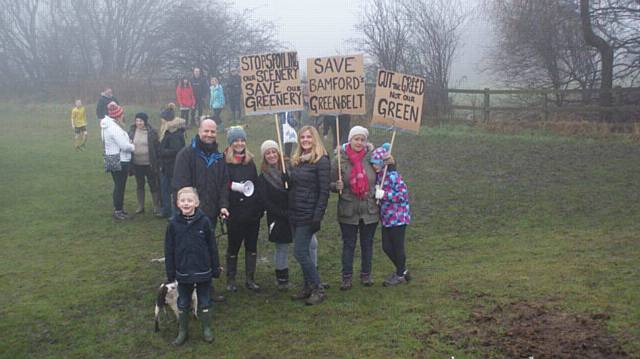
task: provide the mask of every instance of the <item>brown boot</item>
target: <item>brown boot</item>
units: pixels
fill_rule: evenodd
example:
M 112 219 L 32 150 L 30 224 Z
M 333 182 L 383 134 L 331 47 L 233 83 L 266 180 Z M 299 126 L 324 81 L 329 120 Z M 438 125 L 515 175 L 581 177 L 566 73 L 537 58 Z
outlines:
M 310 296 L 306 299 L 305 304 L 308 305 L 316 305 L 322 303 L 325 297 L 325 295 L 324 288 L 320 285 L 315 285 L 313 289 Z
M 342 278 L 341 287 L 340 285 L 340 290 L 344 291 L 348 290 L 352 288 L 352 274 L 350 273 L 343 273 Z

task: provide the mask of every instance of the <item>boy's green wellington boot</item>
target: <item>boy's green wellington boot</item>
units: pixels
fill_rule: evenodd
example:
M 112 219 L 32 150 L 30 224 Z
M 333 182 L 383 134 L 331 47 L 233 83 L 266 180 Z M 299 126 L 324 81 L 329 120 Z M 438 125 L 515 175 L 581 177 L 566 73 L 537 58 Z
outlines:
M 188 321 L 189 311 L 184 311 L 180 310 L 179 313 L 178 319 L 179 323 L 179 331 L 178 335 L 175 340 L 174 339 L 173 345 L 178 346 L 182 345 L 187 340 L 188 334 Z
M 203 334 L 203 340 L 208 343 L 213 343 L 214 339 L 213 333 L 211 327 L 211 318 L 209 308 L 199 310 L 198 314 L 198 318 L 201 322 Z

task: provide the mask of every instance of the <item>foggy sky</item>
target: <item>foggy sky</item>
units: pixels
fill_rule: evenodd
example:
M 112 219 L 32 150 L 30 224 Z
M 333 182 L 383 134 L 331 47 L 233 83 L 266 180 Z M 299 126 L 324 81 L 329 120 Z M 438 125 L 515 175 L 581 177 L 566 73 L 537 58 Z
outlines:
M 274 23 L 276 28 L 277 39 L 288 49 L 298 51 L 298 56 L 304 71 L 306 63 L 306 58 L 344 54 L 355 53 L 351 39 L 358 36 L 353 26 L 361 20 L 361 7 L 367 0 L 234 0 L 233 3 L 238 10 L 245 9 L 254 9 L 253 16 Z M 463 35 L 463 44 L 454 63 L 450 86 L 466 88 L 490 86 L 487 76 L 480 72 L 484 49 L 489 43 L 489 32 L 488 27 L 484 21 L 478 18 L 472 20 L 467 26 Z M 470 4 L 478 0 L 472 0 Z

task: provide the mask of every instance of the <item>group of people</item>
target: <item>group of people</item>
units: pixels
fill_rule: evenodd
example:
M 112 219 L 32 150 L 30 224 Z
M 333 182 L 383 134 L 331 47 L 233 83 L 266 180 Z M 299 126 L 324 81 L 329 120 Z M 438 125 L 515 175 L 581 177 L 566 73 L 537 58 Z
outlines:
M 261 291 L 261 286 L 256 282 L 257 260 L 257 243 L 262 217 L 266 214 L 269 241 L 275 243 L 275 277 L 278 289 L 289 289 L 289 248 L 293 243 L 293 254 L 301 269 L 304 283 L 292 299 L 302 300 L 308 305 L 317 305 L 326 298 L 318 267 L 316 234 L 320 231 L 331 191 L 338 194 L 337 216 L 342 238 L 342 265 L 340 291 L 352 289 L 354 253 L 359 236 L 361 252 L 360 283 L 366 287 L 374 284 L 372 273 L 373 240 L 378 224 L 382 223 L 382 248 L 396 268 L 382 283 L 386 286 L 398 285 L 409 281 L 404 248 L 405 230 L 411 219 L 407 186 L 397 171 L 387 143 L 377 148 L 370 143 L 368 130 L 360 126 L 352 126 L 344 143 L 338 143 L 332 162 L 317 129 L 312 126 L 302 126 L 295 135 L 296 148 L 288 148 L 292 155 L 283 154 L 276 140 L 265 140 L 260 147 L 260 157 L 255 157 L 247 148 L 247 133 L 241 125 L 228 127 L 226 149 L 219 148 L 217 138 L 219 127 L 215 116 L 203 116 L 196 134 L 189 143 L 185 143 L 186 120 L 175 115 L 175 106 L 168 106 L 161 113 L 161 125 L 159 133 L 151 126 L 145 113 L 137 113 L 133 124 L 127 133 L 124 129 L 124 109 L 114 99 L 106 105 L 105 115 L 100 124 L 104 146 L 105 169 L 113 177 L 113 217 L 118 220 L 130 218 L 123 206 L 126 179 L 130 171 L 135 174 L 138 198 L 138 214 L 144 211 L 145 182 L 151 188 L 155 215 L 169 218 L 165 239 L 165 261 L 167 280 L 178 283 L 179 332 L 174 344 L 180 345 L 187 339 L 188 315 L 194 288 L 198 299 L 199 318 L 203 326 L 203 336 L 206 341 L 213 341 L 209 311 L 212 301 L 225 299 L 215 291 L 211 281 L 223 272 L 218 254 L 215 232 L 220 220 L 227 225 L 228 243 L 225 255 L 226 290 L 236 292 L 239 250 L 244 246 L 244 286 L 250 291 Z M 286 112 L 281 118 L 281 123 L 290 123 Z
M 232 121 L 236 122 L 240 120 L 241 92 L 240 78 L 237 69 L 232 69 L 227 84 L 228 102 L 225 96 L 225 91 L 217 76 L 212 76 L 208 81 L 199 68 L 194 68 L 190 79 L 186 77 L 181 78 L 176 87 L 176 101 L 180 109 L 180 117 L 189 121 L 186 126 L 196 126 L 203 113 L 206 104 L 208 104 L 208 109 L 217 125 L 222 128 L 223 124 L 220 114 L 227 103 L 232 116 Z M 207 96 L 209 100 L 207 103 Z

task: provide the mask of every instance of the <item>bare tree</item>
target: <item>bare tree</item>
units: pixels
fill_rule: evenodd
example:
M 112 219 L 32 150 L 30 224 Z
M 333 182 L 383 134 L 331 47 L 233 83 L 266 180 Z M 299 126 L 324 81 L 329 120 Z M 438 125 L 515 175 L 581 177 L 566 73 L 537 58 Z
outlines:
M 541 87 L 559 90 L 571 87 L 592 88 L 598 80 L 597 71 L 598 63 L 594 52 L 587 47 L 582 36 L 578 9 L 572 0 L 492 0 L 490 4 L 490 13 L 494 24 L 496 41 L 490 52 L 490 67 L 494 76 L 507 85 L 515 87 Z M 559 94 L 556 98 L 557 105 L 562 105 L 563 98 Z
M 404 4 L 404 10 L 413 31 L 411 38 L 408 64 L 414 73 L 419 74 L 425 78 L 430 90 L 426 97 L 428 103 L 427 110 L 436 117 L 448 112 L 448 99 L 447 91 L 451 74 L 452 65 L 461 41 L 461 31 L 471 14 L 471 7 L 465 6 L 465 2 L 457 0 L 406 0 Z
M 393 71 L 404 71 L 407 63 L 408 51 L 410 47 L 411 27 L 406 15 L 405 9 L 402 3 L 394 0 L 372 0 L 366 4 L 362 11 L 362 21 L 356 25 L 356 29 L 362 36 L 356 40 L 358 50 L 363 51 L 373 58 L 374 62 L 378 67 Z

